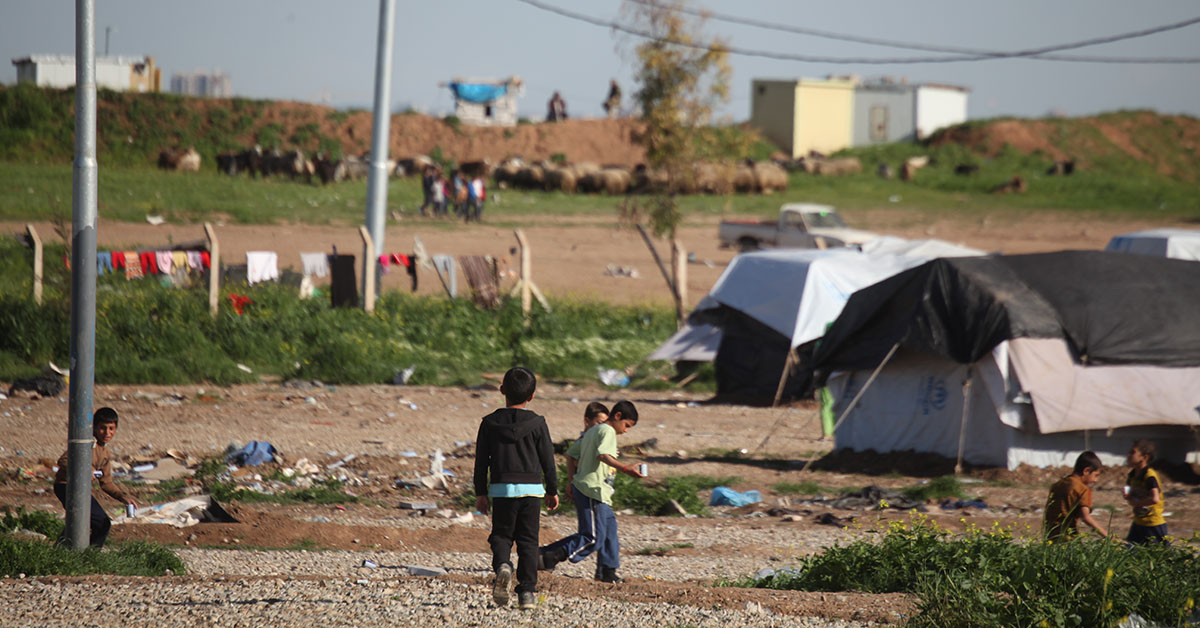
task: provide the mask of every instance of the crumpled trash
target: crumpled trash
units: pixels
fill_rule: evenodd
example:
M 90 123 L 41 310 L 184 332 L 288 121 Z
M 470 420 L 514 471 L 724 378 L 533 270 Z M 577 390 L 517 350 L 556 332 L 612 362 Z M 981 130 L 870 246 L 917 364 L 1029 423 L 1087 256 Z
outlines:
M 758 503 L 762 501 L 761 495 L 758 491 L 754 490 L 739 492 L 724 486 L 720 486 L 713 489 L 710 501 L 710 505 L 715 506 L 730 506 L 739 507 L 754 503 Z
M 946 499 L 941 502 L 940 507 L 944 510 L 950 510 L 974 508 L 985 509 L 989 507 L 983 500 L 956 500 Z
M 260 464 L 274 460 L 275 455 L 278 451 L 273 445 L 265 441 L 251 441 L 246 445 L 238 450 L 228 454 L 226 458 L 228 462 L 241 466 L 256 466 Z
M 598 376 L 601 382 L 609 386 L 623 387 L 627 386 L 630 382 L 629 376 L 623 371 L 616 369 L 598 369 Z
M 905 510 L 914 509 L 924 513 L 926 509 L 923 502 L 908 498 L 899 492 L 871 485 L 855 492 L 845 493 L 841 497 L 823 502 L 833 507 L 843 509 L 874 509 L 891 508 Z
M 406 385 L 415 371 L 415 365 L 406 368 L 396 373 L 396 374 L 393 380 L 393 384 L 400 385 Z
M 114 518 L 114 524 L 132 523 L 165 524 L 178 528 L 191 526 L 203 522 L 238 523 L 237 519 L 233 517 L 226 511 L 209 495 L 199 495 L 161 504 L 136 508 L 135 516 L 131 518 L 124 514 Z

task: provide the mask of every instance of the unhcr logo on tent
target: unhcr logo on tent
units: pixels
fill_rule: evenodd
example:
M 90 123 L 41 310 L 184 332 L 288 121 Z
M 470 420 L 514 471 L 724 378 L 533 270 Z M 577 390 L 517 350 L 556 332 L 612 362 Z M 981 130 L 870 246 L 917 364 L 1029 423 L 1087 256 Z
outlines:
M 923 377 L 920 386 L 920 406 L 922 415 L 926 416 L 944 410 L 948 398 L 948 394 L 944 379 L 931 377 Z

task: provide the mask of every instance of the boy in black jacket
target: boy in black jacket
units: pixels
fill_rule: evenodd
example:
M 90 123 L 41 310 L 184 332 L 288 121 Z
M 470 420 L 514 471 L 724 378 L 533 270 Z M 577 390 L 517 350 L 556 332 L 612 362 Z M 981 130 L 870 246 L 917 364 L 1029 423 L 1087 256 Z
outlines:
M 539 547 L 540 500 L 544 498 L 548 511 L 558 507 L 557 476 L 552 443 L 547 424 L 542 416 L 525 409 L 534 396 L 537 380 L 531 371 L 521 366 L 506 371 L 501 387 L 507 407 L 496 411 L 483 418 L 477 435 L 474 480 L 477 510 L 486 515 L 492 505 L 492 530 L 489 539 L 493 557 L 492 566 L 496 575 L 493 587 L 493 599 L 498 606 L 507 606 L 510 596 L 508 589 L 513 573 L 510 557 L 512 545 L 516 541 L 518 560 L 516 592 L 520 609 L 531 609 L 536 606 L 537 558 Z

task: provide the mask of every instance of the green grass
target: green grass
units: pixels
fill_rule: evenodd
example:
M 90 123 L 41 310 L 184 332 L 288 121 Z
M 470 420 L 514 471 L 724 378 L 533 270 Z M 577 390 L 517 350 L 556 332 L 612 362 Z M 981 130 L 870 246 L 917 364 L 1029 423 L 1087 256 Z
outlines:
M 787 495 L 816 495 L 824 492 L 822 488 L 817 482 L 810 481 L 796 482 L 782 482 L 771 485 L 770 488 L 777 493 Z
M 166 480 L 160 482 L 154 486 L 155 491 L 142 500 L 151 503 L 159 503 L 178 499 L 182 496 L 187 484 L 186 480 L 182 478 L 175 478 Z
M 616 476 L 612 507 L 617 511 L 629 509 L 640 515 L 648 516 L 679 515 L 669 507 L 671 499 L 677 502 L 690 514 L 706 517 L 709 513 L 707 505 L 699 496 L 699 491 L 710 490 L 717 486 L 736 484 L 741 480 L 737 476 L 717 477 L 691 474 L 650 480 L 636 479 L 618 472 Z M 567 482 L 565 465 L 559 465 L 559 478 L 560 496 L 570 488 Z M 574 503 L 561 499 L 557 514 L 575 513 Z M 464 502 L 466 497 L 460 497 Z
M 972 529 L 958 538 L 922 519 L 912 523 L 894 522 L 879 542 L 856 541 L 846 545 L 837 545 L 766 577 L 750 577 L 724 584 L 792 590 L 820 591 L 905 592 L 918 596 L 919 611 L 905 626 L 1114 626 L 1132 612 L 1161 625 L 1179 625 L 1200 597 L 1200 581 L 1194 577 L 1200 567 L 1200 556 L 1195 547 L 1182 542 L 1170 547 L 1141 547 L 1131 550 L 1116 542 L 1082 540 L 1057 544 L 1015 541 L 1009 530 L 996 526 L 987 531 Z
M 186 571 L 183 562 L 169 550 L 158 545 L 138 541 L 111 545 L 103 551 L 91 548 L 80 551 L 55 546 L 53 542 L 62 532 L 65 524 L 53 513 L 42 511 L 27 511 L 23 508 L 15 512 L 7 512 L 0 520 L 0 577 L 16 577 L 19 573 L 28 576 L 108 574 L 138 576 L 158 576 L 168 574 L 182 574 Z M 13 535 L 17 529 L 28 529 L 45 535 L 47 540 Z
M 938 500 L 948 498 L 964 499 L 966 497 L 962 485 L 955 476 L 943 476 L 929 480 L 926 484 L 913 485 L 902 490 L 904 496 L 917 501 Z
M 225 306 L 215 320 L 210 318 L 203 289 L 165 289 L 151 281 L 128 282 L 111 273 L 100 278 L 97 293 L 96 376 L 98 383 L 232 383 L 252 381 L 262 374 L 339 383 L 389 383 L 400 369 L 416 366 L 409 384 L 472 385 L 482 382 L 481 374 L 524 364 L 543 378 L 593 381 L 597 369 L 636 364 L 674 331 L 673 315 L 667 308 L 617 307 L 596 303 L 554 302 L 551 312 L 535 309 L 528 327 L 524 325 L 518 300 L 506 300 L 497 311 L 481 310 L 466 298 L 452 300 L 394 292 L 383 295 L 372 314 L 355 309 L 331 308 L 325 300 L 301 300 L 286 285 L 226 286 L 254 300 L 241 317 Z M 65 270 L 54 264 L 47 267 L 45 304 L 37 307 L 30 298 L 29 253 L 10 239 L 0 239 L 0 328 L 13 332 L 0 334 L 0 381 L 31 375 L 49 360 L 65 365 L 69 348 L 69 288 Z M 689 384 L 691 390 L 712 389 L 713 379 L 707 376 Z M 253 376 L 236 368 L 239 363 L 253 368 Z

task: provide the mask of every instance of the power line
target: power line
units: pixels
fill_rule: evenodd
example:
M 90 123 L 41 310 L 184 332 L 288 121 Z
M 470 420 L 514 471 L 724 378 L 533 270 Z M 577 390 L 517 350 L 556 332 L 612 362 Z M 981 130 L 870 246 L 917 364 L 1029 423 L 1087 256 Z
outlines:
M 679 11 L 686 14 L 765 29 L 837 40 L 903 49 L 997 58 L 1018 57 L 1031 57 L 1035 59 L 1080 62 L 1121 63 L 1200 63 L 1200 59 L 1166 57 L 1148 58 L 1062 55 L 1047 54 L 1043 52 L 1071 49 L 1141 37 L 1181 28 L 1200 22 L 1200 17 L 1133 32 L 1049 47 L 1038 50 L 1013 52 L 926 44 L 869 37 L 774 23 L 700 9 L 692 9 L 688 7 L 676 7 Z M 655 0 L 628 0 L 633 3 L 649 6 L 655 6 Z
M 819 63 L 876 65 L 946 63 L 1014 58 L 1102 63 L 1151 64 L 1200 64 L 1200 58 L 1185 58 L 1077 57 L 1066 55 L 1049 55 L 1048 52 L 1106 43 L 1183 27 L 1200 22 L 1200 17 L 1181 22 L 1136 32 L 1079 42 L 1022 51 L 979 53 L 954 56 L 926 57 L 840 57 L 813 55 L 805 55 L 701 44 L 661 37 L 646 31 L 626 26 L 617 22 L 592 17 L 563 9 L 535 0 L 516 0 L 533 7 L 579 21 L 611 29 L 650 40 L 701 50 L 720 50 L 731 54 L 780 60 Z

